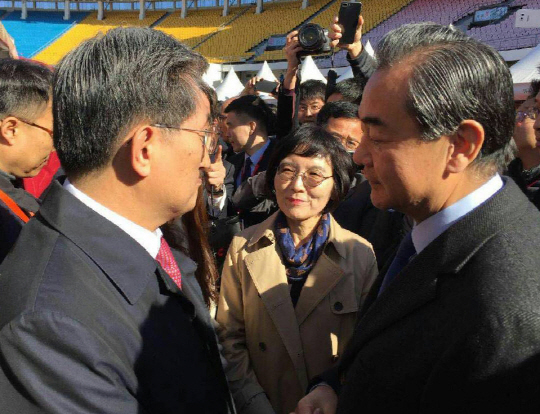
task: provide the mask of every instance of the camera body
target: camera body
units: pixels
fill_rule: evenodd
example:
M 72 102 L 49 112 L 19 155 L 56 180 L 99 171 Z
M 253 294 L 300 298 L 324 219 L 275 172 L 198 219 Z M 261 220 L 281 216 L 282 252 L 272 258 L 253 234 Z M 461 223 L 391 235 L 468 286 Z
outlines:
M 310 23 L 303 26 L 299 29 L 298 36 L 299 45 L 305 50 L 298 52 L 298 56 L 316 55 L 330 52 L 332 49 L 330 46 L 330 40 L 328 36 L 328 32 L 329 31 L 316 24 Z

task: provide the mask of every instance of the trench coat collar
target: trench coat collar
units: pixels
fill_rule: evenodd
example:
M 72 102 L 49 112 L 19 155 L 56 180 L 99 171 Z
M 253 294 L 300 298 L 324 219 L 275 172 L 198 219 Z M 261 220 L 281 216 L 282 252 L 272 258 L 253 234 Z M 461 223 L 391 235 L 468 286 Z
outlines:
M 273 229 L 277 214 L 275 213 L 264 222 L 259 225 L 247 243 L 249 248 L 257 243 L 261 246 L 246 256 L 245 263 L 257 290 L 268 312 L 295 367 L 301 386 L 306 389 L 308 382 L 307 372 L 304 359 L 303 348 L 300 332 L 300 326 L 307 317 L 328 294 L 341 279 L 344 272 L 331 258 L 333 251 L 344 258 L 345 250 L 342 244 L 346 238 L 345 233 L 332 217 L 331 219 L 329 241 L 323 253 L 309 274 L 295 309 L 292 304 L 285 267 L 281 260 L 276 261 L 276 242 Z M 269 273 L 269 264 L 273 267 Z
M 271 243 L 275 242 L 274 228 L 276 219 L 280 211 L 277 211 L 259 225 L 254 232 L 248 241 L 247 245 L 250 247 L 259 242 L 264 237 L 268 239 Z M 328 243 L 331 243 L 337 252 L 342 258 L 346 258 L 346 250 L 343 243 L 347 241 L 347 237 L 346 233 L 341 226 L 337 223 L 332 215 L 330 215 L 330 231 Z

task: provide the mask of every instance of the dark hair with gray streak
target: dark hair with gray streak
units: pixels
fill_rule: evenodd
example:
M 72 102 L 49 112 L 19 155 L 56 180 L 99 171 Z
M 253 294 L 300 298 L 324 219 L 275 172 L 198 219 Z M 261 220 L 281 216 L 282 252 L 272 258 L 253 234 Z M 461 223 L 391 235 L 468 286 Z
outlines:
M 54 81 L 54 143 L 63 167 L 68 177 L 79 176 L 101 169 L 109 163 L 120 145 L 124 134 L 141 122 L 180 125 L 195 112 L 200 91 L 206 93 L 201 77 L 207 67 L 206 60 L 175 39 L 159 31 L 147 28 L 117 28 L 86 41 L 62 59 L 57 68 Z
M 455 134 L 462 121 L 470 119 L 479 122 L 485 130 L 485 139 L 479 155 L 473 164 L 483 172 L 493 173 L 495 165 L 499 170 L 504 169 L 514 127 L 514 109 L 512 77 L 506 64 L 497 51 L 451 27 L 438 25 L 434 23 L 422 23 L 405 25 L 388 33 L 380 42 L 377 49 L 378 69 L 386 69 L 404 63 L 412 67 L 407 102 L 408 111 L 416 118 L 420 126 L 424 140 L 436 140 L 442 136 Z

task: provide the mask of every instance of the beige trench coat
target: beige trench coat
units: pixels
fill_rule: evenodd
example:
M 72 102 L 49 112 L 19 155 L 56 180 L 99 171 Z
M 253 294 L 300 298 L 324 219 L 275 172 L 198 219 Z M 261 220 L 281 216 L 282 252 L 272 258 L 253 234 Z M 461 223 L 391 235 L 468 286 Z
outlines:
M 228 365 L 226 371 L 239 413 L 286 414 L 294 410 L 299 399 L 304 396 L 310 378 L 330 368 L 341 354 L 355 327 L 356 315 L 377 274 L 376 260 L 370 244 L 363 238 L 342 228 L 331 218 L 329 243 L 309 274 L 295 309 L 292 304 L 283 260 L 273 232 L 277 212 L 261 224 L 248 228 L 233 239 L 227 255 L 223 271 L 217 317 L 219 325 L 218 331 Z

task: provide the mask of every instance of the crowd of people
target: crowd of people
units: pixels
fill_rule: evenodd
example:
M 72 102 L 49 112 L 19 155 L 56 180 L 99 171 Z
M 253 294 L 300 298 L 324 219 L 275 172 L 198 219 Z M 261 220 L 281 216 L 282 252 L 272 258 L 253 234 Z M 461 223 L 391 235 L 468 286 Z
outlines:
M 492 413 L 537 412 L 540 408 L 540 256 L 535 252 L 540 242 L 540 80 L 532 83 L 530 97 L 516 108 L 510 71 L 497 51 L 451 27 L 427 23 L 405 25 L 385 35 L 376 49 L 376 60 L 362 49 L 362 16 L 352 44 L 339 44 L 343 29 L 335 19 L 328 32 L 332 46 L 345 49 L 355 78 L 337 84 L 298 80 L 301 48 L 296 30 L 286 37 L 287 73 L 276 92 L 277 108 L 272 108 L 257 94 L 255 78 L 240 96 L 220 102 L 201 76 L 209 66 L 204 58 L 170 36 L 150 28 L 117 28 L 82 43 L 54 68 L 11 57 L 0 61 L 0 412 L 4 413 L 74 413 L 343 414 L 361 412 L 473 413 L 484 409 Z M 21 180 L 38 175 L 55 148 L 61 167 L 39 199 L 25 190 Z

